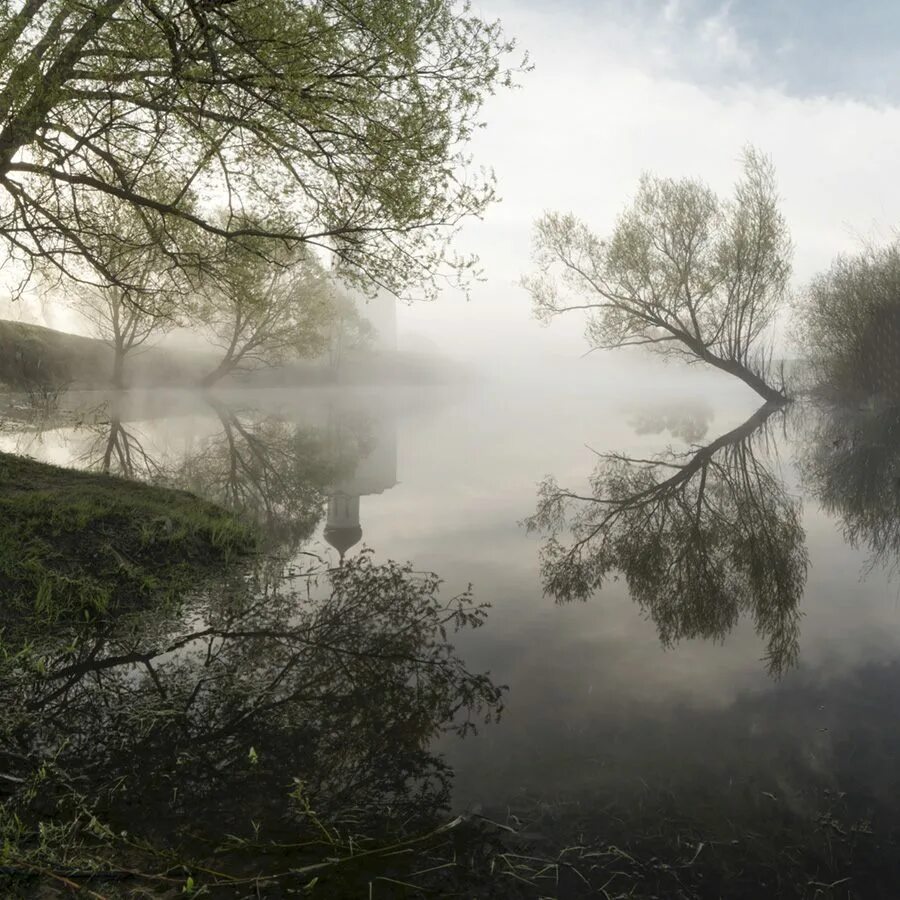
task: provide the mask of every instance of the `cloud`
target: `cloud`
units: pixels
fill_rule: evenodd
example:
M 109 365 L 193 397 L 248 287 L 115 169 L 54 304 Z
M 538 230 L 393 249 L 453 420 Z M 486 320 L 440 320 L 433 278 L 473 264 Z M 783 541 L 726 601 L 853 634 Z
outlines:
M 740 69 L 749 70 L 753 61 L 753 52 L 742 40 L 735 25 L 729 19 L 731 4 L 724 4 L 717 12 L 701 21 L 698 32 L 701 43 L 711 51 L 713 64 L 717 66 L 734 66 Z
M 741 148 L 751 142 L 774 157 L 784 208 L 796 244 L 795 284 L 799 287 L 840 252 L 856 250 L 861 236 L 890 233 L 900 212 L 900 184 L 890 177 L 900 153 L 900 107 L 843 96 L 799 95 L 784 88 L 754 81 L 751 74 L 719 84 L 694 77 L 693 45 L 673 42 L 671 18 L 687 18 L 703 31 L 692 5 L 659 5 L 647 28 L 639 18 L 606 17 L 598 7 L 556 5 L 545 7 L 508 2 L 490 9 L 531 53 L 536 69 L 522 78 L 522 88 L 496 96 L 485 111 L 488 127 L 478 134 L 474 158 L 495 168 L 503 202 L 489 211 L 484 221 L 467 226 L 460 240 L 461 248 L 479 252 L 488 278 L 468 304 L 450 293 L 435 304 L 400 311 L 403 327 L 420 332 L 470 358 L 493 359 L 500 370 L 528 366 L 539 356 L 572 359 L 585 351 L 580 320 L 559 321 L 545 330 L 531 319 L 528 297 L 514 282 L 529 268 L 531 222 L 546 209 L 572 210 L 599 231 L 608 230 L 635 190 L 641 172 L 704 178 L 716 191 L 728 193 L 739 174 Z M 713 15 L 725 15 L 719 26 L 707 28 L 707 40 L 722 40 L 723 55 L 754 52 L 748 43 L 729 50 L 731 8 L 716 6 Z

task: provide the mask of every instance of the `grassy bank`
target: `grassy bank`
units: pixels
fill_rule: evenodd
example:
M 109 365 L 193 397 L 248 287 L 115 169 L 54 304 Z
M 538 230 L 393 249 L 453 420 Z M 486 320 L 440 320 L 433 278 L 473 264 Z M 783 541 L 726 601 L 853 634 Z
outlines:
M 156 598 L 168 599 L 256 547 L 254 529 L 227 512 L 188 493 L 159 488 L 112 477 L 64 469 L 0 453 L 0 594 L 7 608 L 29 609 L 50 620 L 71 615 L 83 616 Z

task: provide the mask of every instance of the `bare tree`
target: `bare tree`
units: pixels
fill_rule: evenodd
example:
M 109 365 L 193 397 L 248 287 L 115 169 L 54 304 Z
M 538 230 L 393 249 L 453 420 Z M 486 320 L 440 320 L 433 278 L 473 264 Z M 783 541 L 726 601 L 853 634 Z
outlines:
M 601 239 L 571 214 L 548 213 L 535 224 L 535 256 L 538 272 L 522 280 L 532 296 L 536 315 L 545 321 L 574 310 L 588 311 L 587 338 L 594 349 L 640 345 L 691 361 L 701 361 L 741 378 L 768 401 L 783 402 L 784 394 L 765 380 L 771 356 L 762 343 L 786 294 L 792 250 L 786 225 L 778 208 L 773 166 L 767 158 L 750 148 L 744 152 L 744 174 L 731 201 L 722 200 L 700 181 L 664 179 L 643 175 L 634 203 L 621 215 L 610 238 Z

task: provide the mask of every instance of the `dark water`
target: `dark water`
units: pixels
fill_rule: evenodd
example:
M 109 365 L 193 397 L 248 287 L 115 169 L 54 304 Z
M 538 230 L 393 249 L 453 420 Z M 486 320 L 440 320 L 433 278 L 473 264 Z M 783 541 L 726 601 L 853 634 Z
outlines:
M 739 385 L 666 371 L 663 383 L 556 378 L 422 390 L 237 393 L 220 396 L 218 409 L 192 394 L 67 397 L 71 416 L 42 430 L 8 421 L 1 446 L 65 465 L 123 468 L 133 477 L 173 479 L 217 499 L 228 498 L 228 467 L 217 454 L 244 431 L 272 443 L 302 433 L 302 452 L 271 454 L 299 480 L 322 488 L 288 497 L 277 483 L 265 507 L 275 543 L 302 565 L 310 553 L 350 562 L 368 547 L 374 562 L 406 561 L 443 579 L 443 598 L 472 587 L 474 600 L 491 604 L 482 627 L 449 637 L 465 667 L 507 687 L 501 720 L 464 737 L 447 731 L 428 745 L 450 768 L 429 802 L 514 827 L 548 855 L 575 843 L 621 849 L 627 873 L 607 887 L 608 896 L 625 895 L 639 855 L 664 873 L 641 896 L 889 896 L 899 880 L 900 616 L 895 570 L 900 559 L 900 410 L 885 399 L 839 407 L 800 401 L 787 410 L 759 413 L 753 396 Z M 571 512 L 588 514 L 581 537 L 601 523 L 592 496 L 619 496 L 622 516 L 587 544 L 581 570 L 559 565 L 549 589 L 540 554 L 548 532 L 523 526 L 538 506 L 538 484 L 550 475 L 583 498 Z M 387 691 L 383 720 L 343 719 L 331 708 L 333 734 L 304 765 L 330 767 L 342 741 L 377 740 L 383 767 L 414 766 L 408 742 L 392 743 L 392 701 Z M 116 718 L 98 674 L 91 699 L 58 708 L 56 726 L 83 732 L 85 717 Z M 172 623 L 160 622 L 119 642 L 115 656 L 171 646 Z M 273 774 L 244 805 L 259 819 L 283 782 Z M 253 745 L 253 753 L 278 758 L 279 730 L 272 723 Z M 184 648 L 161 652 L 158 669 L 177 684 Z M 160 793 L 178 791 L 178 768 L 153 774 Z M 145 753 L 152 755 L 155 712 L 147 711 Z M 235 807 L 211 804 L 202 816 L 234 816 Z M 278 652 L 263 642 L 239 652 L 264 656 Z M 572 545 L 570 522 L 557 529 L 562 546 Z M 352 691 L 328 702 L 350 709 Z M 123 432 L 111 452 L 110 421 Z M 252 489 L 243 499 L 260 512 Z

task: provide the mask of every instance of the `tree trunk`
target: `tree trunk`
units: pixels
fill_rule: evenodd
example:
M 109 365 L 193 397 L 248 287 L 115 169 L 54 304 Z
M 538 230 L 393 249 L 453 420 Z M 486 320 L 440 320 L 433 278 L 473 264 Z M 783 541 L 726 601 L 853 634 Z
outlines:
M 691 336 L 680 332 L 677 336 L 703 361 L 742 380 L 755 391 L 768 403 L 785 404 L 788 398 L 780 391 L 772 387 L 759 375 L 737 360 L 725 359 L 712 354 L 704 345 Z
M 111 379 L 113 387 L 120 389 L 124 388 L 123 378 L 124 366 L 125 352 L 120 346 L 114 347 L 114 357 L 113 370 Z
M 787 397 L 780 391 L 772 387 L 760 376 L 741 363 L 733 360 L 726 360 L 707 353 L 702 358 L 710 364 L 739 378 L 759 394 L 766 402 L 783 404 L 787 402 Z

